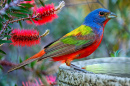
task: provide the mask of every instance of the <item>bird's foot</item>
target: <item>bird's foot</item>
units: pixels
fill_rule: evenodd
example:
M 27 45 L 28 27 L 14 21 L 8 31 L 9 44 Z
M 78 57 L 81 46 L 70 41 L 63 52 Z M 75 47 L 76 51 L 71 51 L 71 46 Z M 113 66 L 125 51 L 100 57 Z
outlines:
M 95 74 L 92 72 L 90 72 L 77 66 L 73 64 L 71 64 L 70 67 L 78 71 L 86 73 Z

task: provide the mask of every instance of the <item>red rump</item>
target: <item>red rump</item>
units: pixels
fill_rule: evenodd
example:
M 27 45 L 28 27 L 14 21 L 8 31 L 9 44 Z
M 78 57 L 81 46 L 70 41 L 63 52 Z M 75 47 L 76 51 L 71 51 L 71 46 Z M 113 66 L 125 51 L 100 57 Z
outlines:
M 22 30 L 18 29 L 14 29 L 11 33 L 11 39 L 12 43 L 11 44 L 15 46 L 26 46 L 24 45 L 29 46 L 35 45 L 40 43 L 40 41 L 39 32 L 37 30 L 33 30 L 23 29 Z
M 35 24 L 37 25 L 41 25 L 45 24 L 49 22 L 52 22 L 54 20 L 52 19 L 58 18 L 57 14 L 55 14 L 55 8 L 53 3 L 51 4 L 45 5 L 45 7 L 42 7 L 35 9 L 33 13 L 35 14 L 33 15 L 38 15 L 38 18 L 36 19 L 32 19 Z

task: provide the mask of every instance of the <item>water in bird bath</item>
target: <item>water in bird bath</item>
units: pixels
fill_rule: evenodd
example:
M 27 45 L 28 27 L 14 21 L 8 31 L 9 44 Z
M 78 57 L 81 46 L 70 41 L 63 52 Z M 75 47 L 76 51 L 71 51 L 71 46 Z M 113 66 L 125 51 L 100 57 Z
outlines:
M 86 70 L 89 71 L 93 72 L 97 74 L 105 74 L 109 75 L 122 77 L 126 77 L 130 78 L 130 63 L 100 63 L 98 64 L 87 65 L 86 67 Z

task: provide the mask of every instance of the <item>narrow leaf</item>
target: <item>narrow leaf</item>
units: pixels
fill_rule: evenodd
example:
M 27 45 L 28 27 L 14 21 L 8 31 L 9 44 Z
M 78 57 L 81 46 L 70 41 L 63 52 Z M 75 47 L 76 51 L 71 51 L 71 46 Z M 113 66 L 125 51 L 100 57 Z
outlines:
M 115 57 L 118 57 L 121 50 L 118 50 L 114 53 Z
M 11 0 L 7 0 L 7 3 L 10 4 Z
M 12 43 L 12 41 L 10 40 L 0 40 L 0 44 L 7 43 Z
M 8 24 L 8 28 L 11 29 L 11 28 Z
M 19 5 L 29 8 L 33 7 L 34 6 L 28 3 L 23 3 Z
M 25 14 L 14 13 L 10 13 L 10 15 L 17 17 L 27 17 L 27 15 Z
M 34 64 L 35 65 L 37 61 L 35 61 L 31 63 L 31 68 L 34 68 Z
M 4 37 L 12 37 L 9 35 L 4 35 Z
M 1 66 L 0 64 L 0 69 L 4 70 L 3 69 L 2 64 Z
M 29 9 L 21 6 L 17 7 L 15 6 L 10 8 L 11 11 L 23 13 L 28 14 L 32 14 L 31 10 L 27 10 Z M 8 13 L 10 12 L 9 10 Z
M 20 56 L 19 62 L 22 63 L 22 60 Z
M 23 22 L 19 21 L 18 22 L 21 28 L 23 28 L 22 23 Z
M 0 53 L 7 54 L 2 50 L 0 50 Z
M 17 84 L 14 85 L 17 86 Z
M 0 22 L 4 21 L 4 19 L 0 17 Z
M 0 31 L 2 29 L 3 25 L 4 24 L 0 23 Z
M 2 15 L 6 20 L 11 19 L 7 16 L 9 15 L 3 14 L 5 15 Z
M 41 0 L 39 0 L 42 6 L 44 7 L 45 5 L 43 1 Z

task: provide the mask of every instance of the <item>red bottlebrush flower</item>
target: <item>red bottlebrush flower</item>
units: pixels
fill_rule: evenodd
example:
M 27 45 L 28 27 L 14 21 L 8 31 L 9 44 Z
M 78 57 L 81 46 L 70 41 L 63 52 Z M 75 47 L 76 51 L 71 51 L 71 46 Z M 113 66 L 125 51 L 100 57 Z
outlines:
M 40 43 L 40 39 L 39 32 L 37 30 L 33 30 L 23 29 L 22 30 L 18 29 L 14 29 L 13 31 L 12 29 L 11 35 L 11 39 L 12 43 L 11 44 L 15 46 L 26 46 L 24 45 L 29 46 L 35 45 Z
M 33 0 L 29 1 L 23 1 L 20 3 L 27 3 L 34 4 L 36 2 Z
M 56 77 L 52 75 L 48 76 L 46 76 L 47 81 L 50 85 L 55 84 L 56 84 Z
M 29 81 L 25 83 L 23 81 L 22 84 L 24 86 L 44 86 L 44 85 L 39 77 L 39 81 L 35 79 L 35 82 L 31 82 Z
M 23 81 L 22 84 L 24 86 L 45 86 L 42 82 L 40 78 L 38 79 L 40 80 L 35 79 L 35 82 L 32 82 L 28 81 L 24 83 Z M 48 75 L 50 76 L 46 76 L 47 83 L 50 85 L 56 85 L 56 77 L 52 75 Z
M 41 25 L 45 24 L 49 22 L 51 22 L 56 18 L 58 18 L 58 16 L 59 15 L 55 14 L 55 8 L 53 2 L 52 4 L 46 5 L 44 6 L 46 7 L 43 7 L 37 8 L 33 10 L 33 16 L 37 16 L 37 18 L 33 18 L 32 21 L 37 25 Z M 30 21 L 29 23 L 31 24 Z

